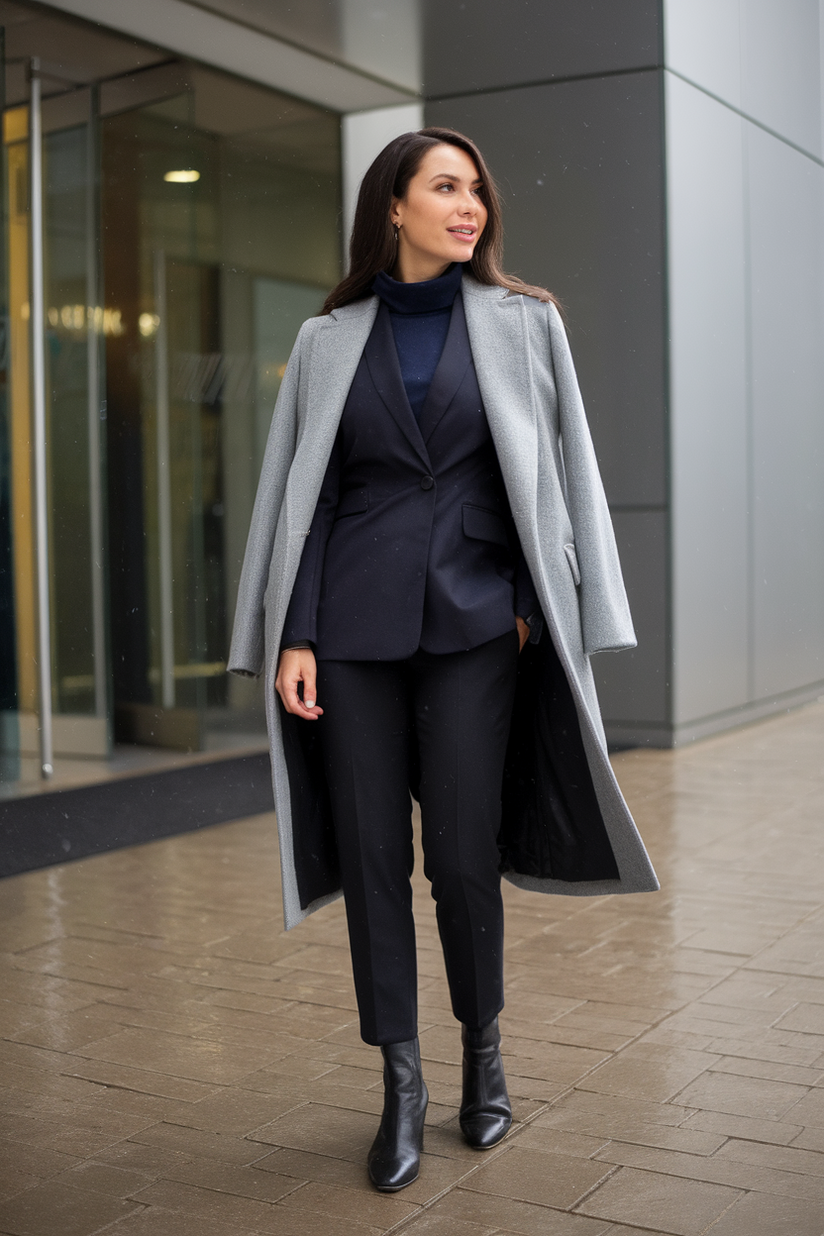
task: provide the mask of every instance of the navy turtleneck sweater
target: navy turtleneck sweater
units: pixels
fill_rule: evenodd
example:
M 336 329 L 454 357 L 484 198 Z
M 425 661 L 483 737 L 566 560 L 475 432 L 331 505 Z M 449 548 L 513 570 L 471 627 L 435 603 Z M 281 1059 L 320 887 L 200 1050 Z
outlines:
M 419 420 L 426 397 L 446 341 L 454 299 L 460 287 L 463 270 L 462 263 L 455 263 L 441 276 L 435 279 L 413 283 L 398 282 L 383 271 L 373 280 L 372 289 L 388 307 L 404 386 L 415 417 Z

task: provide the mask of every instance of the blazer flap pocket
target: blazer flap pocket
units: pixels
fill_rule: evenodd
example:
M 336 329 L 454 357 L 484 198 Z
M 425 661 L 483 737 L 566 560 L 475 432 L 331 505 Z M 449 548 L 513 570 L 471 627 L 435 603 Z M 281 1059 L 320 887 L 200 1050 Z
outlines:
M 497 513 L 486 508 L 467 503 L 462 506 L 463 529 L 465 534 L 470 538 L 484 540 L 499 544 L 508 548 L 510 544 L 504 519 Z
M 335 519 L 346 516 L 365 512 L 368 508 L 368 487 L 347 490 L 340 498 L 335 513 Z
M 581 574 L 576 552 L 575 547 L 573 543 L 566 543 L 564 548 L 571 571 L 576 587 L 580 586 L 581 582 Z

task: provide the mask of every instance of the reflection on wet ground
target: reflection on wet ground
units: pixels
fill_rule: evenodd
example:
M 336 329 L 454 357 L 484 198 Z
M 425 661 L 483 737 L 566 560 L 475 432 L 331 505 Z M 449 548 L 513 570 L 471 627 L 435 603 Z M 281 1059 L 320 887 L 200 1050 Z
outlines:
M 429 1236 L 601 1236 L 642 1231 L 690 1236 L 822 1236 L 824 1227 L 824 704 L 820 704 L 676 752 L 632 751 L 615 756 L 615 767 L 663 882 L 660 894 L 621 898 L 545 898 L 506 888 L 508 989 L 502 1029 L 517 1126 L 500 1148 L 482 1156 L 463 1146 L 457 1129 L 460 1037 L 449 1008 L 431 901 L 418 865 L 422 1049 L 431 1096 L 422 1176 L 400 1195 L 378 1196 L 368 1185 L 363 1164 L 381 1106 L 380 1056 L 358 1038 L 342 903 L 328 907 L 288 935 L 281 933 L 274 820 L 263 816 L 10 879 L 0 886 L 3 950 L 0 996 L 0 1233 L 16 1236 L 219 1236 L 366 1236 L 394 1230 Z

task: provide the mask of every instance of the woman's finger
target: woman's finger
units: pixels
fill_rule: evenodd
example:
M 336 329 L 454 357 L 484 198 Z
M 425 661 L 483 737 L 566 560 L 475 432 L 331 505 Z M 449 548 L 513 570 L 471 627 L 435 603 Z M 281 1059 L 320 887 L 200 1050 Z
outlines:
M 308 720 L 317 720 L 324 710 L 317 707 L 315 700 L 316 664 L 313 652 L 308 649 L 285 650 L 281 657 L 275 686 L 287 712 Z M 299 687 L 303 683 L 303 700 L 300 696 Z
M 303 703 L 306 710 L 313 710 L 316 706 L 316 663 L 314 657 L 312 657 L 311 664 L 303 666 Z

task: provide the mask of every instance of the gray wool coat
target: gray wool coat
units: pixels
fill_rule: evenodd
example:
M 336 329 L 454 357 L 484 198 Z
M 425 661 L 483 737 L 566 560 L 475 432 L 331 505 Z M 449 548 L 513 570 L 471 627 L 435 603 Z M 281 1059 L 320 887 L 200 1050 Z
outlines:
M 550 637 L 571 690 L 593 787 L 620 878 L 570 881 L 506 872 L 513 884 L 540 892 L 585 895 L 654 891 L 659 884 L 610 765 L 589 658 L 595 652 L 633 647 L 635 640 L 610 519 L 564 327 L 554 306 L 464 277 L 462 290 L 467 326 L 479 385 L 520 541 L 547 624 L 543 639 Z M 281 384 L 262 469 L 241 577 L 229 664 L 230 672 L 264 677 L 276 813 L 279 831 L 285 924 L 288 929 L 341 893 L 338 888 L 302 906 L 296 877 L 292 794 L 283 743 L 282 715 L 274 687 L 281 634 L 292 589 L 349 388 L 377 313 L 379 299 L 373 296 L 303 324 Z

